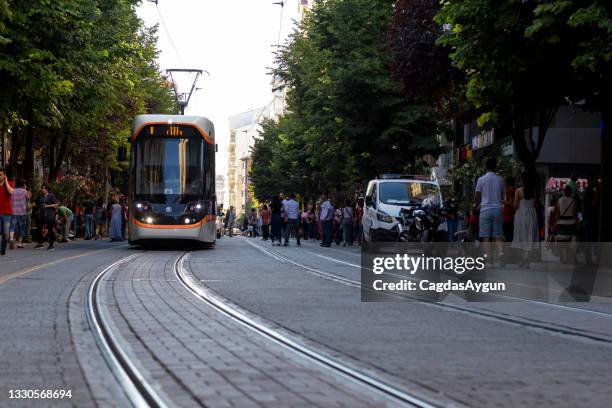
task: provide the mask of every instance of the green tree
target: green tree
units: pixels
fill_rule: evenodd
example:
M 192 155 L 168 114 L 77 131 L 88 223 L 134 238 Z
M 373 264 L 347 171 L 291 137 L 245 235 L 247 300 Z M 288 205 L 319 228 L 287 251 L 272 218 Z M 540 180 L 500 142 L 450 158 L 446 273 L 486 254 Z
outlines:
M 604 123 L 602 130 L 602 172 L 605 186 L 611 181 L 612 167 L 610 163 L 610 126 L 612 115 L 610 106 L 612 66 L 612 6 L 606 1 L 564 0 L 523 2 L 514 0 L 447 0 L 437 17 L 437 23 L 446 28 L 440 40 L 441 44 L 452 47 L 451 57 L 456 65 L 468 77 L 466 96 L 480 113 L 479 123 L 492 125 L 511 130 L 516 150 L 528 174 L 535 175 L 535 165 L 549 125 L 558 107 L 570 103 L 579 103 L 585 108 L 602 112 Z M 612 205 L 612 189 L 603 187 L 604 206 Z M 612 240 L 612 235 L 608 235 L 606 240 Z
M 609 185 L 612 181 L 612 136 L 610 129 L 612 122 L 612 105 L 609 101 L 612 97 L 612 5 L 609 1 L 557 0 L 553 1 L 538 1 L 533 11 L 533 22 L 525 31 L 525 36 L 539 42 L 543 47 L 556 44 L 561 44 L 559 52 L 565 53 L 564 65 L 554 69 L 567 70 L 573 76 L 572 80 L 558 84 L 569 101 L 581 104 L 584 108 L 602 113 L 603 124 L 602 129 L 602 159 L 601 174 L 604 183 L 601 196 L 601 208 L 610 208 L 612 204 L 612 189 Z M 612 216 L 608 211 L 602 211 L 602 225 L 612 225 Z M 605 241 L 612 241 L 612 230 L 603 227 L 601 239 Z
M 561 52 L 562 44 L 550 44 L 546 48 L 538 41 L 525 37 L 525 31 L 533 21 L 533 3 L 510 0 L 501 1 L 487 0 L 448 0 L 444 5 L 436 20 L 447 28 L 441 38 L 441 43 L 452 48 L 451 56 L 457 67 L 467 75 L 466 97 L 480 113 L 479 124 L 507 129 L 511 132 L 516 150 L 528 174 L 535 177 L 535 162 L 539 155 L 548 128 L 559 106 L 563 104 L 565 95 L 558 84 L 572 80 L 568 70 L 550 68 L 567 65 L 566 54 Z M 536 134 L 532 134 L 534 127 Z
M 391 61 L 386 48 L 385 36 L 393 19 L 393 2 L 389 0 L 330 0 L 317 3 L 293 35 L 289 44 L 279 53 L 274 74 L 288 86 L 289 109 L 295 114 L 294 119 L 301 124 L 286 135 L 306 154 L 305 159 L 311 180 L 309 189 L 319 191 L 326 189 L 350 191 L 356 182 L 362 182 L 383 172 L 402 172 L 414 167 L 417 157 L 426 153 L 439 154 L 440 150 L 436 135 L 440 133 L 437 113 L 429 105 L 411 105 L 400 92 L 400 85 L 391 76 Z
M 146 29 L 134 10 L 139 1 L 134 0 L 35 0 L 28 2 L 7 2 L 0 0 L 0 81 L 5 85 L 0 91 L 0 125 L 13 128 L 13 151 L 17 153 L 24 147 L 25 161 L 22 171 L 32 182 L 34 148 L 44 150 L 49 164 L 49 177 L 52 181 L 62 168 L 71 173 L 86 174 L 99 181 L 105 181 L 110 169 L 121 169 L 120 164 L 115 161 L 116 148 L 129 136 L 131 121 L 134 115 L 152 110 L 175 111 L 173 99 L 166 81 L 160 74 L 155 62 L 156 54 L 156 28 Z M 15 170 L 19 154 L 14 154 L 10 163 L 11 169 Z
M 400 0 L 395 3 L 393 23 L 388 34 L 388 46 L 392 59 L 392 73 L 402 85 L 402 92 L 410 103 L 430 105 L 434 107 L 441 117 L 448 120 L 455 119 L 462 120 L 469 119 L 470 109 L 465 99 L 465 77 L 462 72 L 454 67 L 449 56 L 452 49 L 437 42 L 443 32 L 443 28 L 435 22 L 434 18 L 441 9 L 442 3 L 437 0 Z

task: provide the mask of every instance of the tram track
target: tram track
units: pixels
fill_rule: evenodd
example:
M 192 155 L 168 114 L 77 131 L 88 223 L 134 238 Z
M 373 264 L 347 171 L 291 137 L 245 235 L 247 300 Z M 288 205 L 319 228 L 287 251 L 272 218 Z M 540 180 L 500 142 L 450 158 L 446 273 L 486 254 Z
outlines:
M 97 345 L 110 369 L 134 407 L 143 407 L 165 408 L 173 405 L 166 402 L 139 370 L 127 354 L 109 325 L 109 320 L 100 301 L 101 282 L 106 276 L 111 274 L 118 266 L 136 258 L 140 254 L 133 254 L 111 264 L 97 274 L 90 286 L 87 294 L 86 309 L 87 318 Z
M 542 331 L 557 335 L 577 338 L 612 345 L 612 338 L 576 329 L 572 327 L 564 325 L 552 323 L 548 324 L 536 319 L 524 317 L 517 318 L 516 316 L 506 313 L 479 310 L 455 304 L 436 302 L 424 302 L 410 296 L 401 294 L 395 294 L 392 296 L 419 302 L 423 304 L 442 309 L 455 311 L 483 318 L 491 319 L 514 325 Z M 245 242 L 272 258 L 280 262 L 288 263 L 301 268 L 313 275 L 326 279 L 357 288 L 361 288 L 361 282 L 332 273 L 308 266 L 287 257 L 273 250 L 261 246 L 244 239 Z M 358 265 L 342 261 L 341 263 L 351 266 L 356 266 Z M 578 309 L 582 311 L 585 309 Z
M 300 356 L 328 370 L 333 373 L 369 389 L 384 397 L 402 405 L 425 408 L 432 408 L 436 405 L 418 396 L 411 394 L 392 384 L 380 380 L 363 371 L 352 367 L 310 347 L 304 345 L 285 334 L 253 319 L 245 313 L 221 298 L 215 295 L 201 284 L 187 269 L 183 264 L 189 255 L 186 251 L 175 263 L 175 273 L 180 283 L 196 297 L 225 316 L 267 339 Z

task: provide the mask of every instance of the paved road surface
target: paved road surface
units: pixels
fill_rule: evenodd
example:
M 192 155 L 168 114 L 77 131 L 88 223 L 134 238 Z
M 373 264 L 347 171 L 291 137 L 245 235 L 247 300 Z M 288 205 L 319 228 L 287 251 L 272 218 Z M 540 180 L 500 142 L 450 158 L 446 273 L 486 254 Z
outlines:
M 578 305 L 556 306 L 533 302 L 464 303 L 452 299 L 441 305 L 416 302 L 366 303 L 360 302 L 358 248 L 322 248 L 308 241 L 300 247 L 272 247 L 261 239 L 223 238 L 213 250 L 192 251 L 131 249 L 126 245 L 91 240 L 59 245 L 57 251 L 13 250 L 0 260 L 0 406 L 128 406 L 130 400 L 124 383 L 116 379 L 102 353 L 86 308 L 90 286 L 102 272 L 97 288 L 99 309 L 114 340 L 154 394 L 169 405 L 225 407 L 262 406 L 401 406 L 402 401 L 372 386 L 374 380 L 410 396 L 421 406 L 575 406 L 608 407 L 612 398 L 612 305 Z M 195 290 L 205 292 L 237 313 L 310 351 L 367 377 L 369 383 L 359 382 L 281 344 L 196 297 L 185 285 L 179 272 L 186 274 Z M 24 389 L 72 390 L 72 399 L 10 399 L 9 391 Z

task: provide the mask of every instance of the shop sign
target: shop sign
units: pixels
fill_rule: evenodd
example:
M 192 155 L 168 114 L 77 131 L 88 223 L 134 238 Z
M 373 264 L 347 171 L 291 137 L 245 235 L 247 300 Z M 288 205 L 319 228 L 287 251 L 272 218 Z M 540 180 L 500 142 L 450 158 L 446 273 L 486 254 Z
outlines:
M 570 180 L 570 178 L 564 178 L 552 177 L 547 180 L 545 191 L 548 193 L 557 193 L 562 192 L 566 185 Z M 583 191 L 588 185 L 588 179 L 579 178 L 577 181 L 578 189 L 579 191 Z
M 492 145 L 494 140 L 494 129 L 488 131 L 484 131 L 477 135 L 472 138 L 472 150 L 476 150 Z

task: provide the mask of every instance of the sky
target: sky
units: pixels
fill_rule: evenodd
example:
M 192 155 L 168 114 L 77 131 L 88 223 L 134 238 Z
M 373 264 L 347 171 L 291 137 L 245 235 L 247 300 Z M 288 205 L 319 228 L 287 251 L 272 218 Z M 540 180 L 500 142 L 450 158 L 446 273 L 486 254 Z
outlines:
M 219 152 L 217 158 L 217 174 L 227 174 L 227 147 L 229 138 L 228 117 L 247 110 L 267 105 L 272 99 L 269 70 L 273 63 L 273 53 L 280 34 L 282 44 L 295 27 L 294 23 L 299 17 L 298 0 L 286 0 L 283 12 L 282 29 L 279 30 L 281 19 L 281 6 L 272 4 L 277 0 L 158 0 L 158 4 L 143 0 L 137 10 L 139 16 L 148 27 L 159 24 L 158 33 L 159 65 L 162 72 L 169 68 L 192 68 L 208 70 L 210 76 L 204 74 L 196 86 L 201 89 L 195 92 L 185 113 L 207 117 L 214 122 Z M 181 77 L 177 79 L 180 88 L 191 87 L 191 78 Z

